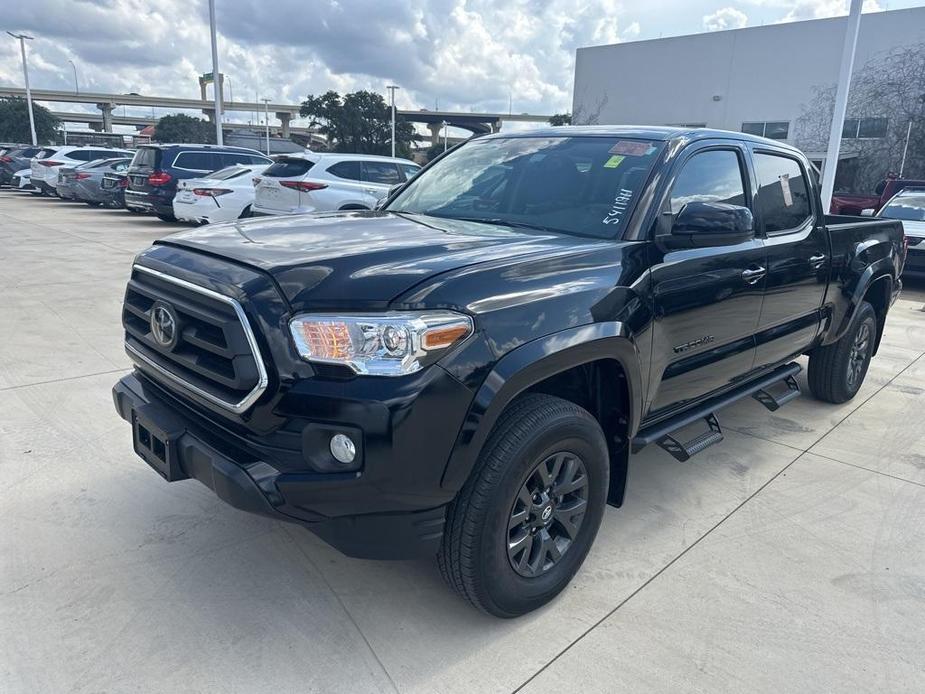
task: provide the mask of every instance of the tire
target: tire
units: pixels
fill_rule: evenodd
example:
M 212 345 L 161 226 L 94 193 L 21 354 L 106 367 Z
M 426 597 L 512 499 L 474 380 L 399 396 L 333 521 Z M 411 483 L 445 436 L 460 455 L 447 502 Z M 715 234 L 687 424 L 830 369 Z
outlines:
M 872 306 L 868 302 L 863 302 L 848 330 L 837 342 L 827 346 L 817 348 L 810 353 L 807 376 L 810 390 L 814 397 L 823 401 L 836 404 L 843 403 L 853 398 L 862 385 L 869 366 L 877 333 L 877 316 Z
M 142 214 L 146 211 L 144 210 L 139 208 L 131 207 L 126 207 L 125 209 L 129 212 L 133 214 Z
M 243 219 L 249 218 L 252 216 L 251 209 L 251 205 L 247 205 L 242 211 L 238 218 Z
M 603 516 L 609 482 L 609 456 L 604 434 L 594 417 L 574 403 L 548 395 L 532 394 L 517 399 L 500 417 L 480 455 L 473 472 L 449 508 L 444 539 L 438 555 L 438 565 L 448 585 L 477 608 L 491 615 L 506 618 L 520 616 L 549 602 L 566 587 L 583 562 L 598 531 Z M 584 487 L 561 497 L 530 496 L 529 489 L 545 483 L 538 469 L 542 468 L 565 489 L 575 459 L 578 467 L 572 486 L 584 480 Z M 579 507 L 584 493 L 584 514 L 568 517 L 568 511 Z M 569 540 L 556 561 L 546 548 L 559 550 L 565 540 Z M 567 534 L 563 519 L 578 528 Z M 526 489 L 531 511 L 527 509 L 523 494 Z
M 100 201 L 85 201 L 88 206 L 93 207 L 98 207 L 102 204 L 101 203 Z
M 162 221 L 170 223 L 176 222 L 177 220 L 175 216 L 171 214 L 157 214 L 157 217 Z

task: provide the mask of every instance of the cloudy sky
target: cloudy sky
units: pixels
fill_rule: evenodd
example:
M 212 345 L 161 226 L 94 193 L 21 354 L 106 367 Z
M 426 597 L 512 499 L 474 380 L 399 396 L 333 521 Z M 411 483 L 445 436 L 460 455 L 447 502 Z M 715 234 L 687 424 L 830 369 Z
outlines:
M 508 112 L 509 99 L 515 112 L 549 113 L 569 111 L 576 47 L 841 15 L 847 13 L 848 0 L 665 0 L 658 2 L 603 0 L 217 0 L 220 64 L 235 100 L 267 96 L 275 101 L 298 102 L 310 93 L 372 89 L 385 93 L 385 84 L 399 84 L 398 107 Z M 70 61 L 76 65 L 80 90 L 194 97 L 198 95 L 197 74 L 211 70 L 207 0 L 1 0 L 0 29 L 27 32 L 36 38 L 29 43 L 31 84 L 36 88 L 73 89 L 74 77 Z M 18 43 L 5 36 L 0 41 L 0 85 L 23 86 Z M 865 12 L 923 5 L 925 0 L 865 0 Z M 76 110 L 80 107 L 59 104 L 54 108 Z

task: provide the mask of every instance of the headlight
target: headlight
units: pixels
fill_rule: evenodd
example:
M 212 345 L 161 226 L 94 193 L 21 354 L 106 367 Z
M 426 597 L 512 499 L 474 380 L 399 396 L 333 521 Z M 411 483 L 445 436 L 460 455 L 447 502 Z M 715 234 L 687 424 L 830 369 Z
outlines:
M 401 312 L 366 315 L 328 315 L 322 314 L 297 316 L 290 321 L 290 330 L 300 356 L 307 361 L 349 366 L 357 374 L 388 376 L 398 376 L 416 372 L 451 347 L 465 340 L 473 331 L 473 324 L 469 316 L 449 311 L 428 311 L 424 312 Z

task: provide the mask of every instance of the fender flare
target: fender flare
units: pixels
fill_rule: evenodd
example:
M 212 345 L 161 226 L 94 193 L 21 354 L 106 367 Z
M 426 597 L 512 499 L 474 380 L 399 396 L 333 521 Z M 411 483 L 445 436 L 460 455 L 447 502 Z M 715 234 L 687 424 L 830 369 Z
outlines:
M 860 309 L 864 296 L 873 284 L 888 277 L 892 287 L 895 283 L 893 262 L 891 257 L 884 257 L 868 265 L 860 275 L 848 299 L 848 309 L 834 332 L 827 336 L 822 345 L 828 345 L 837 342 L 846 332 Z
M 468 478 L 484 445 L 502 412 L 517 396 L 533 385 L 549 377 L 577 366 L 602 359 L 611 359 L 620 363 L 625 373 L 630 405 L 627 415 L 630 439 L 638 427 L 641 415 L 643 389 L 638 348 L 622 322 L 610 321 L 582 326 L 551 334 L 524 344 L 505 355 L 497 362 L 476 393 L 460 431 L 443 475 L 441 487 L 455 491 L 459 490 Z

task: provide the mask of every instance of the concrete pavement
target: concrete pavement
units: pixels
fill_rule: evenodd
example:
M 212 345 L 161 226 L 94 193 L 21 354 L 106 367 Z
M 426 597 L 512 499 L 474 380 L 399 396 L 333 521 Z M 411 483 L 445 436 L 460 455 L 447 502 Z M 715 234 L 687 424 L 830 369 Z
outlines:
M 911 287 L 891 311 L 883 346 L 857 399 L 838 407 L 803 397 L 772 414 L 750 399 L 720 414 L 728 439 L 684 465 L 654 447 L 633 458 L 628 501 L 622 509 L 608 509 L 597 542 L 573 585 L 549 607 L 515 621 L 498 621 L 473 611 L 443 585 L 433 562 L 372 562 L 347 559 L 303 529 L 235 511 L 194 480 L 166 485 L 132 453 L 129 428 L 113 411 L 109 387 L 129 366 L 121 347 L 120 304 L 132 257 L 155 238 L 181 228 L 127 214 L 0 190 L 0 686 L 2 692 L 351 692 L 738 692 L 925 691 L 925 312 L 925 284 Z

